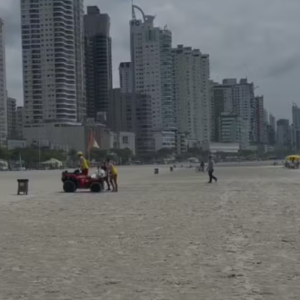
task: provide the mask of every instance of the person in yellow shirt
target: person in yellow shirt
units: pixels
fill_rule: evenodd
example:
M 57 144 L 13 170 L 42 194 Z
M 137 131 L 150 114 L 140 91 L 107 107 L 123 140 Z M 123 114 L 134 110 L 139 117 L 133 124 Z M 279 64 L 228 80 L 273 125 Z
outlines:
M 112 192 L 117 192 L 118 190 L 118 185 L 117 181 L 118 173 L 116 166 L 110 162 L 110 159 L 107 159 L 106 161 L 108 173 L 109 173 L 110 182 L 112 187 Z
M 78 152 L 77 154 L 79 158 L 81 173 L 84 175 L 88 176 L 89 167 L 87 161 L 84 157 L 82 152 Z

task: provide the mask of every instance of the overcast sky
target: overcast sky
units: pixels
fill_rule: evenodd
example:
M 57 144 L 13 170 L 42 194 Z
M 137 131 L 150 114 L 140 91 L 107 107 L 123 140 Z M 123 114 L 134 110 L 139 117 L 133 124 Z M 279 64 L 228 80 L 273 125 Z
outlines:
M 247 77 L 257 85 L 256 93 L 265 95 L 266 108 L 278 117 L 290 117 L 292 101 L 300 105 L 300 20 L 299 16 L 300 6 L 300 0 L 165 0 L 135 0 L 135 4 L 141 7 L 146 14 L 156 14 L 156 24 L 162 26 L 167 24 L 173 33 L 173 45 L 181 44 L 198 48 L 204 53 L 210 54 L 211 62 L 211 78 L 216 81 L 220 81 L 224 78 L 241 77 Z M 8 88 L 9 95 L 18 99 L 19 104 L 23 104 L 22 87 L 22 73 L 19 0 L 0 0 L 0 16 L 4 19 L 6 27 L 6 45 Z M 114 85 L 118 87 L 118 64 L 129 59 L 129 20 L 131 16 L 130 0 L 86 0 L 85 5 L 98 5 L 102 12 L 108 13 L 111 18 L 111 34 L 113 41 L 113 51 Z

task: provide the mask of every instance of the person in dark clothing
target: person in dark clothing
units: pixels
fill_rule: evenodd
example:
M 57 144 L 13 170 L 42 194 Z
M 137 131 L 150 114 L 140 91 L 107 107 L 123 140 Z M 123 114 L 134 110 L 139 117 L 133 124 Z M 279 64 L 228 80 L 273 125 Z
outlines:
M 201 161 L 200 166 L 201 171 L 204 172 L 205 172 L 205 165 L 203 161 Z
M 106 163 L 107 162 L 102 162 L 101 169 L 105 171 L 106 173 L 106 178 L 105 176 L 104 181 L 107 185 L 107 190 L 109 191 L 112 189 L 110 188 L 109 175 L 108 169 Z
M 216 180 L 214 181 L 217 182 L 217 178 L 213 175 L 214 169 L 214 163 L 211 156 L 209 156 L 208 164 L 207 169 L 209 177 L 209 182 L 207 183 L 212 183 L 212 180 Z

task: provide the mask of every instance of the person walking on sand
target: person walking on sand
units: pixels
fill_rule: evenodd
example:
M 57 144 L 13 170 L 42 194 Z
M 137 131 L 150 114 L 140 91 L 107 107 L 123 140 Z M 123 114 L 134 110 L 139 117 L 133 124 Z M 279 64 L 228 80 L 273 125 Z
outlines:
M 209 182 L 207 183 L 212 183 L 212 180 L 216 180 L 214 181 L 217 182 L 217 178 L 213 175 L 214 169 L 214 163 L 212 159 L 212 156 L 209 156 L 208 164 L 207 169 L 209 177 Z
M 106 161 L 107 165 L 107 169 L 109 173 L 110 183 L 112 187 L 112 192 L 116 192 L 118 191 L 118 187 L 117 180 L 118 174 L 116 166 L 110 162 L 110 159 L 107 159 Z

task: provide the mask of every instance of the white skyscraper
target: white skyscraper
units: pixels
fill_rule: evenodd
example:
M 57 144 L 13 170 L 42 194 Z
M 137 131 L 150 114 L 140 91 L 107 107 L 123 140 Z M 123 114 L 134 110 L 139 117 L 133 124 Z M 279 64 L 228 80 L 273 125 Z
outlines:
M 0 17 L 0 146 L 3 146 L 6 142 L 8 130 L 7 127 L 7 100 L 6 79 L 6 70 L 5 49 L 4 24 L 2 19 Z
M 85 117 L 86 111 L 85 88 L 84 83 L 84 50 L 83 27 L 83 0 L 21 0 L 21 7 L 22 40 L 23 56 L 24 101 L 24 109 L 25 123 L 29 124 L 45 122 L 75 123 L 82 120 Z
M 209 146 L 210 140 L 210 84 L 209 79 L 210 75 L 209 68 L 209 56 L 207 55 L 201 54 L 200 50 L 189 47 L 185 47 L 180 45 L 172 51 L 173 57 L 173 90 L 175 102 L 176 114 L 176 120 L 178 131 L 178 142 L 182 136 L 185 135 L 187 140 L 194 143 L 195 146 L 203 147 L 205 148 Z
M 241 79 L 238 83 L 237 79 L 231 78 L 222 80 L 222 84 L 214 84 L 211 91 L 212 93 L 211 117 L 212 123 L 212 140 L 219 142 L 220 140 L 220 132 L 219 127 L 220 117 L 222 113 L 227 113 L 238 116 L 239 121 L 241 124 L 241 142 L 240 144 L 241 148 L 245 149 L 250 146 L 250 142 L 257 142 L 257 114 L 254 93 L 254 87 L 253 83 L 248 83 L 247 79 Z
M 255 132 L 256 130 L 256 119 L 255 110 L 253 109 L 254 101 L 254 87 L 253 83 L 248 83 L 247 79 L 240 79 L 240 83 L 233 86 L 233 106 L 234 110 L 240 117 L 240 118 L 246 122 L 248 127 L 247 131 L 249 132 L 249 141 L 252 142 L 256 141 L 257 137 Z
M 123 94 L 127 94 L 132 92 L 132 80 L 131 67 L 131 63 L 129 62 L 121 62 L 119 66 L 119 76 L 121 93 Z
M 161 148 L 175 148 L 175 127 L 174 104 L 172 89 L 172 36 L 171 31 L 166 28 L 162 29 L 154 26 L 154 16 L 145 15 L 139 7 L 132 5 L 132 19 L 130 23 L 131 51 L 132 91 L 139 94 L 147 94 L 151 96 L 152 106 L 152 114 L 155 148 L 157 151 Z M 142 16 L 141 20 L 135 17 L 135 10 L 139 10 Z

